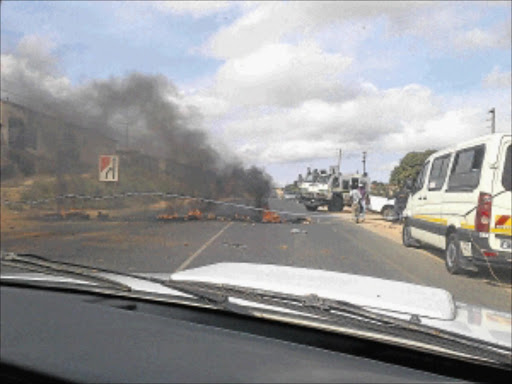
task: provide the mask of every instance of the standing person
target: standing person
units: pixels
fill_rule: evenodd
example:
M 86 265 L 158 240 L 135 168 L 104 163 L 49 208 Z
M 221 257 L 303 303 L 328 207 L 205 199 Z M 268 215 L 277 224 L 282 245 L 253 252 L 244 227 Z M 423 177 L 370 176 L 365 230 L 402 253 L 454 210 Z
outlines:
M 362 181 L 359 184 L 359 193 L 361 197 L 360 197 L 359 201 L 361 214 L 361 217 L 364 221 L 365 217 L 366 209 L 366 204 L 368 196 L 367 193 L 365 185 Z
M 394 202 L 395 212 L 395 220 L 402 221 L 403 217 L 403 212 L 407 204 L 407 201 L 409 196 L 409 192 L 404 188 L 402 188 L 402 189 L 398 191 L 394 197 L 395 198 Z
M 350 196 L 352 203 L 352 210 L 354 219 L 356 223 L 358 223 L 361 212 L 361 203 L 362 197 L 360 192 L 358 188 L 353 188 L 350 192 Z

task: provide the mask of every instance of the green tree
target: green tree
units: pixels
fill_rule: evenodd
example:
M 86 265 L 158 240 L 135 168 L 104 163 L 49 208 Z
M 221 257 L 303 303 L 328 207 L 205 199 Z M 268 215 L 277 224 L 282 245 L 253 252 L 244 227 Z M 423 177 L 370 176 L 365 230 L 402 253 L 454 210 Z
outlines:
M 402 187 L 408 178 L 415 179 L 419 173 L 425 161 L 432 153 L 437 151 L 431 149 L 421 152 L 410 152 L 405 155 L 400 161 L 399 165 L 395 167 L 391 173 L 390 178 L 390 184 Z
M 297 185 L 295 183 L 293 184 L 289 184 L 284 187 L 284 191 L 287 193 L 289 193 L 294 194 L 299 193 L 299 189 Z
M 371 194 L 377 196 L 381 196 L 385 197 L 386 195 L 387 189 L 388 187 L 386 183 L 376 181 L 372 181 L 371 186 Z

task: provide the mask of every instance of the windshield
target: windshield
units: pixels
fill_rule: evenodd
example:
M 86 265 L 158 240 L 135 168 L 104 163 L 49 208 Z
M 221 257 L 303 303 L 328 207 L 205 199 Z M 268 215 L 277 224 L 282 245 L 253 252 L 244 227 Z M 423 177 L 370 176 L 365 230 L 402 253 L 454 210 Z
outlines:
M 169 274 L 222 262 L 278 265 L 380 278 L 443 289 L 451 293 L 455 301 L 510 314 L 511 310 L 510 204 L 495 204 L 488 210 L 478 206 L 480 193 L 493 193 L 493 174 L 486 156 L 500 150 L 488 136 L 509 134 L 511 125 L 511 2 L 319 2 L 106 2 L 17 2 L 1 2 L 1 251 L 39 255 L 49 259 L 126 273 Z M 492 331 L 495 321 L 475 310 L 467 320 Z M 501 183 L 510 192 L 510 145 Z M 473 140 L 472 144 L 458 147 L 449 156 L 444 152 L 425 162 L 433 153 Z M 398 205 L 373 197 L 399 195 L 405 199 Z M 498 217 L 486 226 L 477 221 L 486 213 Z M 415 193 L 406 193 L 406 180 L 417 180 Z M 355 205 L 350 192 L 358 189 L 362 198 Z M 23 271 L 12 266 L 2 267 L 2 273 Z M 326 184 L 322 189 L 307 182 Z M 498 320 L 510 324 L 510 316 Z M 334 174 L 337 181 L 326 186 Z

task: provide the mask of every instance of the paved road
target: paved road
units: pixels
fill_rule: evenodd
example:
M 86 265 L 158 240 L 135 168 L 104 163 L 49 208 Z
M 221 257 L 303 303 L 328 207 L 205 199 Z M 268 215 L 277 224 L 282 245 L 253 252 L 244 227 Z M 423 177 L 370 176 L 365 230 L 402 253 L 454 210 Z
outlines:
M 311 214 L 293 200 L 271 200 L 271 208 L 302 214 L 313 218 L 312 224 L 275 224 L 211 221 L 167 222 L 150 221 L 116 222 L 87 221 L 67 222 L 42 222 L 29 233 L 2 236 L 2 249 L 20 252 L 32 252 L 59 259 L 131 272 L 168 272 L 220 262 L 253 262 L 312 268 L 366 275 L 443 288 L 451 292 L 457 300 L 511 312 L 510 277 L 507 287 L 493 285 L 491 276 L 485 273 L 474 276 L 455 276 L 449 275 L 438 253 L 408 249 L 397 243 L 365 229 L 347 220 L 347 216 L 322 212 Z

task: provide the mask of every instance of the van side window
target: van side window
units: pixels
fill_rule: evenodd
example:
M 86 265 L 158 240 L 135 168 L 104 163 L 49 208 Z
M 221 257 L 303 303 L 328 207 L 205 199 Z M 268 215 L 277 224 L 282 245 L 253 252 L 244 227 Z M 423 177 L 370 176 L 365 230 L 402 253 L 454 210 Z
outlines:
M 481 145 L 479 146 L 458 151 L 455 156 L 452 167 L 448 187 L 448 191 L 472 191 L 479 185 L 481 169 L 483 164 L 483 160 L 485 153 L 485 145 Z
M 433 161 L 432 166 L 430 173 L 428 185 L 428 190 L 431 191 L 440 190 L 444 184 L 446 177 L 449 163 L 450 159 L 450 155 L 447 155 L 437 158 Z
M 502 184 L 505 190 L 510 191 L 512 190 L 512 153 L 511 155 L 512 149 L 512 145 L 509 145 L 506 154 L 505 162 L 503 170 L 502 180 Z
M 430 162 L 426 162 L 418 175 L 415 184 L 415 190 L 418 191 L 422 189 L 423 187 L 426 176 L 427 170 Z

